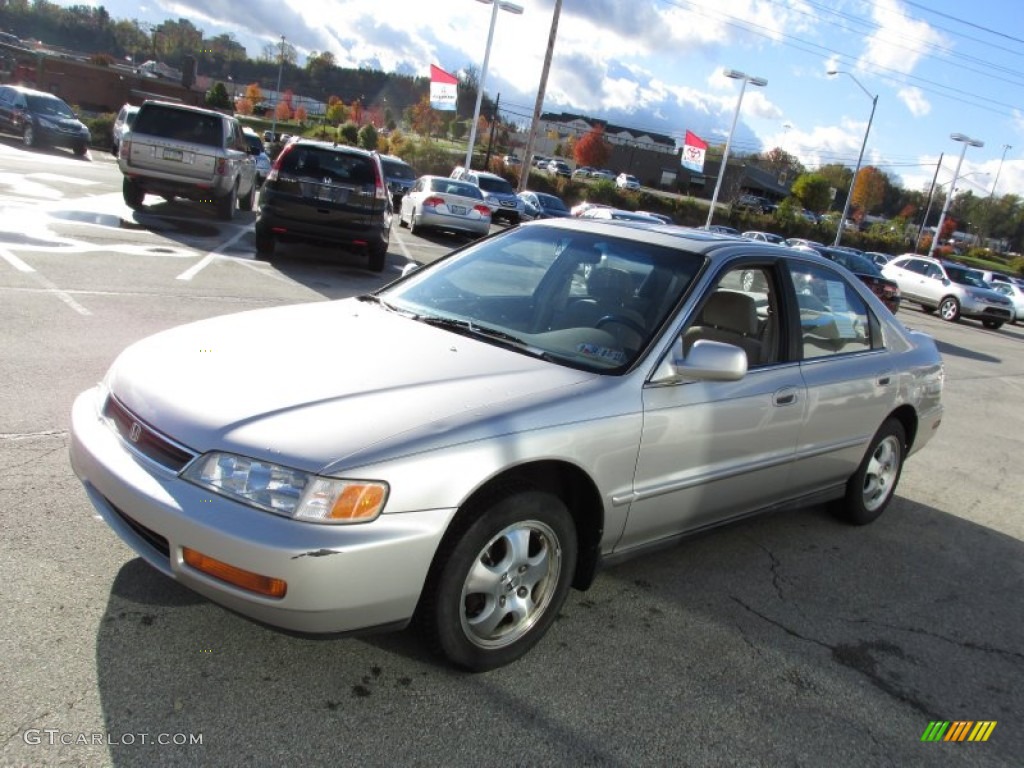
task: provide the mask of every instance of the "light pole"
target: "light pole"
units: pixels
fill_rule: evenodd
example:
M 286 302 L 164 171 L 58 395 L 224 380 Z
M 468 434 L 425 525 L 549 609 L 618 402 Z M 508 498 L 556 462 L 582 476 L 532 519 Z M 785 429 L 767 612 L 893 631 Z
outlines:
M 465 167 L 468 171 L 471 167 L 472 154 L 476 136 L 477 126 L 486 79 L 490 53 L 497 16 L 499 9 L 515 14 L 523 14 L 522 7 L 506 0 L 476 0 L 479 2 L 492 5 L 492 11 L 481 74 L 470 132 L 465 163 Z
M 936 184 L 934 178 L 933 180 L 924 217 L 920 226 L 914 248 L 915 254 L 920 243 L 921 238 L 929 216 L 934 196 L 935 189 L 945 186 L 952 182 L 944 182 Z M 971 172 L 960 176 L 960 181 L 974 175 L 989 176 L 989 172 Z M 960 188 L 951 188 L 950 195 L 951 197 Z M 937 179 L 938 169 L 937 167 L 935 178 Z M 940 166 L 941 164 L 941 154 L 940 156 Z
M 730 130 L 725 146 L 716 184 L 711 201 L 705 229 L 710 227 L 713 217 L 716 203 L 722 183 L 726 167 L 733 135 L 740 111 L 747 82 L 756 86 L 767 86 L 767 80 L 763 78 L 752 76 L 736 70 L 726 70 L 723 74 L 727 77 L 741 80 L 742 84 Z
M 562 0 L 556 0 L 549 35 L 543 66 L 528 137 L 520 172 L 520 177 L 517 191 L 524 191 L 528 184 L 533 158 L 533 150 L 540 119 L 555 42 L 562 4 Z
M 961 133 L 953 133 L 949 137 L 955 141 L 962 142 L 963 146 L 951 183 L 951 188 L 950 193 L 946 198 L 938 223 L 935 234 L 930 245 L 928 256 L 933 256 L 938 241 L 941 237 L 942 230 L 948 210 L 956 188 L 956 182 L 959 176 L 959 172 L 968 146 L 983 147 L 985 142 L 971 138 Z
M 277 86 L 275 95 L 274 110 L 272 121 L 272 128 L 271 130 L 272 140 L 276 141 L 277 135 L 276 131 L 277 113 L 278 100 L 280 96 L 281 83 L 284 58 L 284 52 L 285 36 L 281 34 L 279 69 L 277 82 Z
M 993 200 L 1007 151 L 1013 148 L 1008 144 L 1004 144 L 1002 155 L 993 184 L 986 206 L 986 213 L 983 224 L 984 224 L 983 239 L 987 241 L 987 237 L 991 226 Z
M 874 116 L 878 98 L 877 94 L 873 96 L 869 92 L 851 72 L 831 70 L 827 74 L 831 76 L 842 74 L 848 75 L 872 101 L 871 112 L 860 150 L 856 166 L 846 198 L 834 242 L 835 247 L 839 245 L 856 183 Z

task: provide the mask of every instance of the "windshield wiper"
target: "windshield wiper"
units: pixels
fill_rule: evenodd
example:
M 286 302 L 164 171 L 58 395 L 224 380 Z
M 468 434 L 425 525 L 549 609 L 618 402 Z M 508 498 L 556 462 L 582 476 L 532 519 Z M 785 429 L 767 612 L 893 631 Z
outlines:
M 538 358 L 550 361 L 554 359 L 548 352 L 533 346 L 523 339 L 519 337 L 501 330 L 479 325 L 470 320 L 427 315 L 418 315 L 414 318 L 429 325 L 448 329 L 466 335 L 504 342 L 516 350 L 526 353 Z

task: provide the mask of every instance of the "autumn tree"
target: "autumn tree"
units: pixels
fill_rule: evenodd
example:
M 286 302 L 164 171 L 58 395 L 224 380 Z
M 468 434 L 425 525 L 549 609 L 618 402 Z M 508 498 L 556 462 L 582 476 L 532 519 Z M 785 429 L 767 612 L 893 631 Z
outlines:
M 243 97 L 238 99 L 237 99 L 234 106 L 237 113 L 248 116 L 252 115 L 254 110 L 254 105 L 248 98 Z
M 887 176 L 874 166 L 864 166 L 858 173 L 852 190 L 851 203 L 857 207 L 866 214 L 878 208 L 884 198 L 888 181 Z
M 348 114 L 348 110 L 340 98 L 332 95 L 328 100 L 328 105 L 326 111 L 326 121 L 332 124 L 337 125 L 346 121 Z
M 305 122 L 307 118 L 307 111 L 305 107 L 301 106 L 295 108 L 294 115 L 295 120 L 301 124 Z
M 286 121 L 291 119 L 292 115 L 291 107 L 284 101 L 280 101 L 275 108 L 275 113 L 277 121 Z
M 599 125 L 593 128 L 578 141 L 574 150 L 574 158 L 578 166 L 588 166 L 600 169 L 606 165 L 612 153 L 612 146 L 604 136 L 604 127 Z
M 259 84 L 254 82 L 245 87 L 244 98 L 247 100 L 255 107 L 263 102 L 264 96 Z
M 429 98 L 426 94 L 421 97 L 419 102 L 409 109 L 408 116 L 409 122 L 415 132 L 425 137 L 431 137 L 441 125 L 441 119 L 436 110 L 431 107 Z

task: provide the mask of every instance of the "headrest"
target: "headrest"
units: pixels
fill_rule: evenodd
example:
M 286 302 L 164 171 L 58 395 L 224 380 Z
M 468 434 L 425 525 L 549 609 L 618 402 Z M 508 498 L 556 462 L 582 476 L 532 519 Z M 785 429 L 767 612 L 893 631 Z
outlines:
M 759 326 L 755 300 L 746 294 L 730 291 L 717 291 L 711 295 L 703 310 L 703 324 L 730 331 L 747 336 L 756 336 Z

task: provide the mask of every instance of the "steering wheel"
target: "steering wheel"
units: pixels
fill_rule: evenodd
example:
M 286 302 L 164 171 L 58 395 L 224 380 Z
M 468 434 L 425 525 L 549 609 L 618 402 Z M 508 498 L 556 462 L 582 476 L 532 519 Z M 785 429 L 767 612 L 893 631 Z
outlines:
M 647 330 L 636 321 L 629 317 L 621 314 L 609 314 L 600 318 L 595 325 L 596 328 L 600 328 L 604 325 L 610 323 L 617 323 L 625 326 L 634 331 L 642 337 L 646 337 Z

